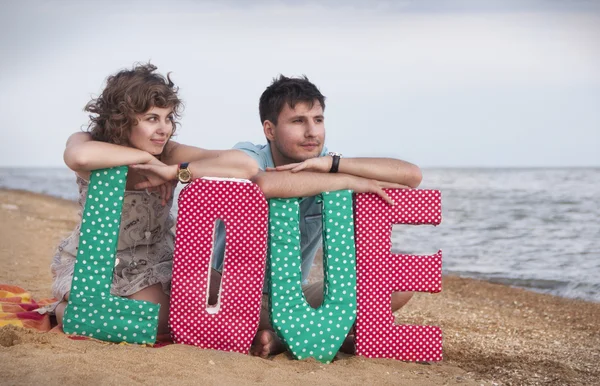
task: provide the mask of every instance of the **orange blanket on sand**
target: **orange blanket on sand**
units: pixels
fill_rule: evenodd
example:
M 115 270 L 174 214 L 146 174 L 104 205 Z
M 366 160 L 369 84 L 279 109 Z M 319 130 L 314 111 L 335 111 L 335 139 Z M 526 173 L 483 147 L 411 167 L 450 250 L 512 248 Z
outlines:
M 50 304 L 56 301 L 55 299 L 43 299 L 37 302 L 32 299 L 30 294 L 22 288 L 12 285 L 0 284 L 0 327 L 7 325 L 12 325 L 20 327 L 29 328 L 44 332 L 51 330 L 50 316 L 46 313 L 42 314 L 34 310 Z

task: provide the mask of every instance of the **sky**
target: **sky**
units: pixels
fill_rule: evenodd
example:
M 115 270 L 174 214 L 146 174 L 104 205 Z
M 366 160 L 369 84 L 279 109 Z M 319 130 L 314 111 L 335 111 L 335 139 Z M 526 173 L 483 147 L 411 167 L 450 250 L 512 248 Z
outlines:
M 87 128 L 88 118 L 82 107 L 102 90 L 106 77 L 137 62 L 152 62 L 163 73 L 170 72 L 186 105 L 176 141 L 210 149 L 228 148 L 240 141 L 265 142 L 258 114 L 258 101 L 261 93 L 279 73 L 288 76 L 308 75 L 326 97 L 326 146 L 349 157 L 380 156 L 400 158 L 424 167 L 555 167 L 600 166 L 600 1 L 554 0 L 488 1 L 431 0 L 411 1 L 169 1 L 143 0 L 71 1 L 0 0 L 0 127 L 4 141 L 0 141 L 0 166 L 63 166 L 62 153 L 69 134 Z

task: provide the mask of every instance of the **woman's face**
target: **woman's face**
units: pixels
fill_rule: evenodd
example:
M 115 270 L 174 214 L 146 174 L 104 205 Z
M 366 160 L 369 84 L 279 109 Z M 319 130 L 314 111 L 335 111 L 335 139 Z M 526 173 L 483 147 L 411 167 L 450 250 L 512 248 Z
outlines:
M 137 114 L 137 124 L 132 127 L 129 134 L 129 142 L 130 146 L 147 152 L 154 155 L 161 154 L 173 131 L 173 113 L 172 108 L 167 108 L 153 107 L 142 114 Z

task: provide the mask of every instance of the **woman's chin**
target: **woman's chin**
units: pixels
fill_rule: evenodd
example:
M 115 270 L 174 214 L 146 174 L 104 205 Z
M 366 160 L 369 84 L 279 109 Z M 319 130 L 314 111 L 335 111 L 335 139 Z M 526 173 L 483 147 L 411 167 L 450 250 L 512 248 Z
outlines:
M 164 149 L 164 146 L 160 147 L 153 146 L 155 147 L 150 148 L 152 149 L 145 150 L 149 153 L 155 156 L 160 156 L 162 153 Z

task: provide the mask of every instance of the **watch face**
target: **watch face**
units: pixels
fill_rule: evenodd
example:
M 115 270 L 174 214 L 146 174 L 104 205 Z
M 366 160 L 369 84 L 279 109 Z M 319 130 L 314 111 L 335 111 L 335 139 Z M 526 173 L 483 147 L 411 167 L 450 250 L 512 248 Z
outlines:
M 186 169 L 182 169 L 179 171 L 178 178 L 181 182 L 188 183 L 191 179 L 191 173 Z

